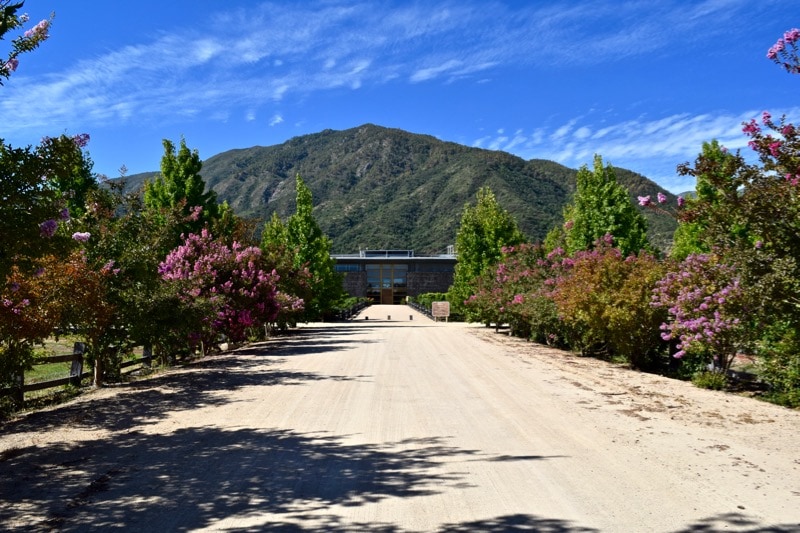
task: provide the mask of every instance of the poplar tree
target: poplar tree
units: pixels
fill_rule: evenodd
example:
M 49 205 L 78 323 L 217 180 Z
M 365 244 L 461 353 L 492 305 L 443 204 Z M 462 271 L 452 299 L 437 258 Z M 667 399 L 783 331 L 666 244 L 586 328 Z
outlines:
M 292 256 L 292 269 L 296 272 L 307 272 L 305 283 L 308 297 L 305 302 L 305 309 L 302 318 L 306 320 L 314 320 L 323 318 L 330 314 L 343 295 L 342 277 L 335 270 L 335 262 L 330 255 L 332 244 L 330 239 L 324 234 L 313 216 L 313 200 L 311 191 L 299 174 L 296 178 L 296 210 L 284 225 L 276 215 L 266 224 L 262 239 L 262 250 L 284 250 Z
M 611 165 L 603 166 L 602 158 L 597 154 L 594 159 L 594 167 L 592 171 L 585 165 L 579 169 L 577 176 L 577 187 L 573 202 L 564 209 L 567 253 L 572 254 L 578 251 L 591 249 L 598 240 L 609 234 L 613 237 L 613 244 L 621 250 L 624 255 L 634 254 L 643 249 L 651 249 L 647 239 L 647 222 L 643 215 L 637 211 L 624 187 L 617 182 L 614 170 Z
M 455 268 L 454 281 L 449 291 L 449 298 L 454 305 L 459 306 L 475 292 L 475 280 L 488 268 L 496 264 L 501 259 L 503 247 L 524 243 L 525 239 L 512 215 L 499 205 L 491 189 L 484 187 L 477 192 L 477 202 L 474 206 L 467 204 L 464 209 L 456 239 L 456 250 L 458 257 Z

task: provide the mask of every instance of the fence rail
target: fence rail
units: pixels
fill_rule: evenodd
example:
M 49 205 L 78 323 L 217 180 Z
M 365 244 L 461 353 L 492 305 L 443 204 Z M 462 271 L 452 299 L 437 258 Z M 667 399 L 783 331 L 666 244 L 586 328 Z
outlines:
M 0 390 L 0 397 L 10 396 L 17 407 L 24 407 L 24 393 L 48 389 L 66 385 L 80 386 L 83 379 L 93 377 L 94 371 L 84 371 L 84 359 L 86 351 L 85 343 L 75 342 L 72 354 L 68 354 L 48 356 L 37 359 L 33 366 L 64 362 L 71 362 L 69 376 L 39 382 L 24 384 L 24 373 L 18 374 L 15 379 L 16 385 Z M 145 346 L 141 357 L 122 362 L 119 366 L 120 369 L 128 368 L 133 366 L 140 365 L 145 368 L 149 368 L 152 363 L 152 350 L 151 346 Z

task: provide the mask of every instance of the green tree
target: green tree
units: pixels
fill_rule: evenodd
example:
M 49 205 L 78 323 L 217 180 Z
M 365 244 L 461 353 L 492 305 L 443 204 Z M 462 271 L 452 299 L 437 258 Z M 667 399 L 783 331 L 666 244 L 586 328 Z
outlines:
M 673 237 L 673 247 L 669 255 L 681 261 L 691 254 L 710 252 L 712 247 L 719 246 L 727 247 L 746 234 L 748 224 L 741 215 L 741 209 L 737 206 L 742 200 L 738 191 L 744 182 L 737 177 L 745 163 L 741 157 L 730 153 L 715 140 L 703 143 L 701 152 L 696 160 L 694 169 L 687 164 L 681 165 L 678 170 L 681 175 L 693 175 L 696 180 L 695 196 L 685 199 L 685 203 L 678 217 L 679 225 Z
M 273 251 L 283 248 L 291 254 L 293 272 L 305 272 L 308 298 L 305 302 L 305 308 L 302 314 L 302 319 L 315 320 L 329 315 L 343 295 L 342 279 L 340 274 L 335 271 L 335 261 L 330 257 L 331 241 L 321 230 L 313 215 L 312 192 L 298 174 L 296 180 L 296 212 L 290 216 L 285 226 L 276 216 L 266 225 L 262 239 L 262 249 Z
M 55 254 L 63 252 L 71 246 L 71 240 L 65 231 L 59 231 L 70 219 L 67 201 L 56 180 L 51 177 L 64 175 L 65 169 L 62 160 L 70 161 L 81 157 L 80 149 L 72 142 L 60 143 L 56 147 L 45 141 L 36 147 L 14 148 L 0 141 L 0 280 L 4 280 L 14 264 L 24 267 L 30 264 L 32 260 L 45 254 Z
M 614 245 L 620 249 L 624 255 L 634 254 L 644 249 L 651 249 L 646 237 L 647 221 L 636 209 L 632 203 L 625 188 L 617 182 L 614 170 L 611 165 L 603 166 L 602 158 L 597 154 L 594 159 L 594 168 L 592 172 L 585 164 L 578 172 L 576 192 L 572 203 L 566 206 L 564 212 L 567 251 L 572 254 L 578 251 L 591 249 L 598 240 L 609 234 L 614 237 Z
M 482 187 L 477 194 L 477 202 L 474 206 L 467 204 L 464 209 L 456 239 L 456 250 L 458 258 L 455 268 L 454 281 L 447 295 L 456 309 L 460 309 L 465 300 L 476 292 L 476 279 L 488 268 L 492 267 L 501 259 L 503 248 L 523 243 L 525 239 L 512 215 L 498 204 L 494 194 L 488 187 Z
M 219 209 L 215 192 L 211 190 L 206 191 L 206 185 L 200 173 L 202 166 L 198 151 L 189 149 L 182 137 L 178 151 L 170 140 L 163 139 L 164 153 L 161 162 L 161 174 L 153 181 L 145 184 L 144 198 L 146 206 L 153 209 L 175 208 L 179 206 L 187 220 L 181 229 L 185 233 L 196 233 L 207 223 L 213 222 L 217 217 Z

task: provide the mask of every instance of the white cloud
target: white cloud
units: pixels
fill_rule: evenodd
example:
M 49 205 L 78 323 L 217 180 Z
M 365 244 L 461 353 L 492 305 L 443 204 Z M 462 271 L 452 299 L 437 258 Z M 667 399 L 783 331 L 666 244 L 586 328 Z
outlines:
M 350 4 L 345 2 L 295 3 L 267 3 L 207 16 L 207 25 L 170 28 L 170 32 L 152 40 L 145 37 L 100 56 L 68 64 L 46 76 L 31 80 L 20 73 L 3 89 L 2 112 L 5 134 L 69 127 L 76 122 L 98 126 L 136 120 L 158 123 L 173 115 L 195 116 L 258 106 L 267 101 L 343 87 L 357 89 L 369 85 L 408 82 L 456 81 L 503 66 L 591 64 L 651 53 L 668 45 L 663 27 L 669 27 L 669 39 L 709 38 L 727 26 L 708 22 L 735 18 L 747 0 L 708 1 L 690 8 L 676 0 L 661 2 L 655 8 L 648 2 L 618 2 L 610 0 L 591 2 L 533 3 L 523 6 L 498 3 L 436 1 L 387 8 L 379 3 Z
M 284 122 L 284 120 L 281 114 L 274 114 L 269 123 L 269 126 L 275 126 L 283 122 Z
M 693 180 L 676 175 L 676 166 L 685 162 L 693 162 L 701 150 L 702 144 L 715 139 L 731 150 L 743 149 L 742 153 L 747 157 L 751 155 L 747 145 L 747 139 L 741 131 L 742 123 L 760 116 L 760 111 L 749 110 L 735 114 L 708 114 L 692 115 L 684 113 L 654 118 L 641 117 L 609 124 L 591 134 L 592 126 L 580 123 L 585 119 L 577 118 L 551 131 L 539 127 L 530 133 L 519 132 L 512 138 L 502 134 L 501 128 L 496 136 L 483 137 L 473 142 L 474 146 L 487 146 L 491 149 L 508 151 L 526 159 L 546 159 L 555 161 L 576 169 L 585 164 L 591 164 L 594 154 L 600 154 L 606 162 L 641 173 L 673 192 L 682 192 L 694 187 Z M 796 122 L 800 117 L 800 107 L 774 110 L 773 116 L 787 115 L 788 120 Z M 568 135 L 575 128 L 573 135 Z

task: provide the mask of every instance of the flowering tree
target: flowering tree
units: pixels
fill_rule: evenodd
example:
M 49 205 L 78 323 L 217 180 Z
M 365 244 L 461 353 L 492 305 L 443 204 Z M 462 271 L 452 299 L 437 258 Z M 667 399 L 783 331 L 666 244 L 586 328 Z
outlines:
M 767 58 L 786 69 L 790 73 L 800 74 L 800 57 L 798 54 L 798 41 L 800 41 L 800 29 L 794 28 L 785 32 L 782 38 L 779 38 L 773 46 L 767 51 Z
M 747 346 L 753 338 L 746 319 L 748 315 L 748 295 L 734 266 L 722 262 L 718 256 L 705 254 L 694 254 L 687 257 L 675 271 L 669 273 L 658 282 L 652 298 L 653 307 L 666 309 L 670 320 L 662 324 L 662 338 L 667 341 L 676 340 L 678 350 L 673 356 L 679 359 L 686 358 L 689 363 L 690 370 L 699 370 L 709 363 L 722 371 L 727 371 L 739 350 Z
M 171 252 L 158 268 L 164 281 L 171 282 L 176 294 L 181 295 L 182 300 L 189 302 L 195 300 L 208 301 L 213 314 L 204 316 L 202 323 L 195 324 L 195 331 L 188 332 L 197 340 L 215 340 L 220 333 L 235 342 L 246 340 L 250 328 L 259 327 L 274 320 L 280 308 L 280 299 L 288 306 L 302 307 L 303 301 L 286 295 L 279 295 L 277 288 L 278 276 L 276 272 L 266 272 L 261 267 L 262 251 L 256 247 L 245 247 L 235 243 L 230 247 L 214 239 L 208 230 L 204 229 L 199 233 L 186 236 L 183 244 Z
M 24 53 L 32 51 L 48 38 L 53 16 L 48 19 L 42 20 L 31 28 L 25 31 L 23 35 L 14 38 L 11 42 L 11 50 L 4 59 L 0 58 L 0 85 L 4 84 L 2 79 L 7 79 L 16 71 L 20 64 L 19 56 Z M 21 1 L 12 4 L 13 0 L 0 0 L 0 41 L 4 35 L 25 25 L 29 19 L 27 15 L 18 13 L 25 3 Z

